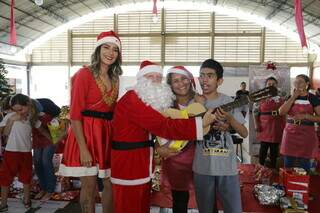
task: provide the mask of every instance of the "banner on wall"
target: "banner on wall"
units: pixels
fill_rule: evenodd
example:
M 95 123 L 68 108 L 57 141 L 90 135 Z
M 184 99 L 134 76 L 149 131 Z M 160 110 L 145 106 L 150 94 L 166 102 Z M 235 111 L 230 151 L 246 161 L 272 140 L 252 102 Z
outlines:
M 290 94 L 290 69 L 288 65 L 284 64 L 278 64 L 272 63 L 270 67 L 270 64 L 254 65 L 249 65 L 249 90 L 252 92 L 265 87 L 265 83 L 266 79 L 270 77 L 274 77 L 278 82 L 278 88 L 280 96 L 286 96 Z M 260 143 L 256 139 L 256 133 L 255 131 L 252 110 L 250 110 L 249 123 L 249 155 L 258 155 L 259 151 Z M 252 105 L 251 103 L 250 109 L 252 109 Z
M 288 65 L 282 64 L 276 64 L 274 68 L 269 68 L 267 64 L 262 64 L 264 65 L 250 65 L 249 68 L 249 90 L 251 91 L 255 91 L 257 90 L 265 87 L 265 83 L 266 79 L 270 77 L 274 77 L 278 82 L 279 95 L 284 96 L 285 96 L 290 93 L 290 69 Z

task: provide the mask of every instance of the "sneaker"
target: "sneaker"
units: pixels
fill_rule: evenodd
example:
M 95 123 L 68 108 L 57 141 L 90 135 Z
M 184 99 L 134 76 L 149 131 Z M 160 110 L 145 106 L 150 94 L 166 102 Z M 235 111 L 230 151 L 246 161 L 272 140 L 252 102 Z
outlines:
M 8 212 L 8 205 L 4 205 L 6 206 L 0 206 L 0 212 L 3 213 Z

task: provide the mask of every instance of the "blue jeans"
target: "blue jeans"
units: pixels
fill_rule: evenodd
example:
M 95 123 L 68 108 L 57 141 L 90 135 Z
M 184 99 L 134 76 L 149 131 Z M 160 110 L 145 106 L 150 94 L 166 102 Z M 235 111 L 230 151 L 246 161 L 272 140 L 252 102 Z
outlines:
M 56 184 L 56 177 L 54 173 L 54 169 L 52 161 L 54 153 L 55 153 L 56 147 L 56 146 L 52 144 L 45 147 L 46 148 L 34 149 L 34 157 L 33 155 L 34 162 L 35 172 L 38 178 L 39 178 L 39 182 L 41 189 L 47 192 L 52 193 L 54 192 Z
M 307 158 L 296 157 L 290 156 L 285 155 L 284 158 L 284 167 L 286 168 L 299 167 L 304 169 L 308 172 L 310 171 L 311 165 L 311 160 Z

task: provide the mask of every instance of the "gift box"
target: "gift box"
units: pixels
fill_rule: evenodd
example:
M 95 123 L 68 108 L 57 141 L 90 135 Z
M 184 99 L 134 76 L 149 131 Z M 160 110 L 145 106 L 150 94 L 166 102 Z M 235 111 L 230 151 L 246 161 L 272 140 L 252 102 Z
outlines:
M 280 183 L 284 184 L 286 194 L 291 197 L 296 197 L 302 200 L 306 204 L 308 204 L 309 198 L 309 190 L 310 176 L 306 175 L 302 175 L 296 172 L 292 169 L 285 169 L 281 168 L 280 171 L 279 178 L 280 176 Z
M 65 134 L 66 128 L 66 126 L 64 122 L 58 120 L 58 119 L 55 118 L 47 125 L 52 139 L 53 144 L 55 144 L 61 140 Z
M 289 203 L 289 206 L 291 207 L 286 208 L 282 208 L 282 212 L 285 213 L 308 213 L 308 211 L 306 211 L 307 207 L 305 204 L 304 206 L 301 202 L 303 201 L 294 200 L 296 199 L 286 197 L 286 199 Z

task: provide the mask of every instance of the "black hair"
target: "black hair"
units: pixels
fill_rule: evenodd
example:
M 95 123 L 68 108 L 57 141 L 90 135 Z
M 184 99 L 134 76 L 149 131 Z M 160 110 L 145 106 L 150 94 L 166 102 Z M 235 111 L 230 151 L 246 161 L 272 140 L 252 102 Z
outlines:
M 222 66 L 219 62 L 212 59 L 208 59 L 204 61 L 201 65 L 200 70 L 204 68 L 209 68 L 215 70 L 217 78 L 218 79 L 224 78 L 223 77 L 223 71 L 224 71 Z
M 276 78 L 272 77 L 268 77 L 265 82 L 265 86 L 269 80 L 275 81 L 277 85 L 278 82 Z
M 10 107 L 12 107 L 18 104 L 23 106 L 27 106 L 30 105 L 31 101 L 29 97 L 25 95 L 21 94 L 17 94 L 13 95 L 10 99 L 9 103 Z
M 301 74 L 300 74 L 295 77 L 298 78 L 298 77 L 304 79 L 304 81 L 308 84 L 307 91 L 309 91 L 311 87 L 311 83 L 310 79 L 307 75 Z

